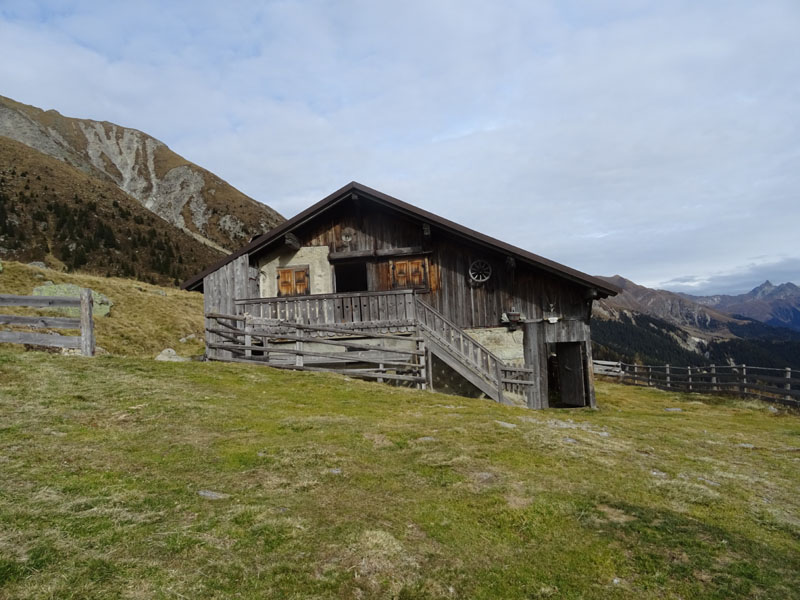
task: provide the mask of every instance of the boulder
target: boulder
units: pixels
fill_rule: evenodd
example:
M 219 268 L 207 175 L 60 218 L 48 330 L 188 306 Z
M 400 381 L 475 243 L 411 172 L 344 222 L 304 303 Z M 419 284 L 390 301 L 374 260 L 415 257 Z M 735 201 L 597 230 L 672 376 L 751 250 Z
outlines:
M 166 348 L 155 357 L 155 361 L 180 362 L 187 362 L 191 360 L 185 357 L 179 356 L 174 349 L 170 348 Z
M 83 288 L 74 284 L 55 284 L 49 281 L 33 289 L 33 296 L 54 296 L 79 297 Z M 93 304 L 93 316 L 98 317 L 109 315 L 113 303 L 109 298 L 104 295 L 92 290 Z M 79 308 L 63 308 L 62 311 L 73 316 L 79 316 Z

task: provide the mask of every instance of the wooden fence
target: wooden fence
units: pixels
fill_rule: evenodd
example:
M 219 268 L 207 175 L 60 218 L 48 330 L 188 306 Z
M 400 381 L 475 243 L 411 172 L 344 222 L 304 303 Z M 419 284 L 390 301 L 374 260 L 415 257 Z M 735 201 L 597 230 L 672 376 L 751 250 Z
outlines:
M 668 365 L 639 365 L 607 361 L 593 361 L 595 374 L 618 378 L 621 382 L 683 392 L 694 392 L 718 394 L 732 394 L 745 397 L 751 397 L 796 407 L 800 406 L 800 372 L 787 368 L 771 368 L 743 365 L 711 365 L 703 367 L 679 367 Z
M 80 318 L 42 316 L 0 315 L 0 325 L 41 329 L 57 329 L 80 330 L 80 336 L 72 336 L 16 330 L 0 330 L 0 342 L 75 349 L 80 349 L 83 356 L 94 356 L 95 350 L 94 324 L 92 315 L 93 303 L 91 290 L 84 289 L 79 297 L 30 296 L 0 295 L 0 306 L 14 306 L 43 309 L 80 308 Z
M 222 337 L 221 341 L 206 343 L 209 349 L 225 352 L 225 355 L 215 355 L 216 359 L 238 362 L 256 362 L 277 368 L 311 371 L 324 371 L 377 380 L 404 382 L 424 389 L 428 380 L 425 345 L 421 337 L 406 333 L 382 333 L 367 323 L 360 329 L 333 324 L 327 325 L 309 324 L 271 318 L 207 313 L 205 317 L 215 323 L 208 331 Z

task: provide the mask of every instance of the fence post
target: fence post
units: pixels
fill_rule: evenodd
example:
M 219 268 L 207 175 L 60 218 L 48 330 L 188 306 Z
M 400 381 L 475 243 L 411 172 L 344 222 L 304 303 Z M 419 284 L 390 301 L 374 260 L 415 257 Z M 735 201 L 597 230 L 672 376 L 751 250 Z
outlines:
M 423 390 L 427 388 L 427 367 L 428 369 L 427 360 L 427 356 L 425 350 L 425 342 L 421 340 L 417 342 L 417 349 L 423 352 L 418 356 L 420 367 L 419 376 L 424 379 L 422 383 L 418 384 L 418 388 Z M 417 329 L 417 334 L 419 337 L 419 329 Z
M 670 365 L 666 363 L 665 367 L 666 377 L 666 386 L 667 388 L 671 388 L 671 386 Z
M 791 390 L 791 382 L 790 384 L 791 376 L 792 371 L 790 367 L 786 367 L 785 372 L 785 377 L 787 381 L 784 387 L 787 392 Z M 789 394 L 785 394 L 785 399 L 787 403 L 791 401 L 791 397 Z
M 742 363 L 742 374 L 741 395 L 743 396 L 747 396 L 747 372 L 746 365 Z
M 303 355 L 304 345 L 302 339 L 298 339 L 295 343 L 295 348 L 298 352 L 295 358 L 295 366 L 299 367 L 303 367 L 304 364 L 303 359 Z M 304 337 L 304 333 L 302 328 L 295 328 L 296 334 L 299 338 Z
M 503 374 L 500 360 L 495 360 L 495 375 L 497 382 L 498 398 L 498 402 L 502 403 L 504 399 L 504 393 Z
M 635 386 L 638 382 L 638 367 L 635 363 L 633 366 L 633 383 Z
M 93 318 L 93 300 L 91 290 L 84 288 L 81 292 L 81 311 L 80 315 L 81 327 L 81 354 L 84 356 L 94 356 L 95 352 L 95 342 Z
M 692 383 L 692 368 L 691 366 L 687 366 L 687 376 L 688 392 L 692 392 L 693 388 Z
M 711 385 L 712 383 L 711 390 L 714 391 L 718 391 L 716 373 L 716 368 L 715 364 L 710 365 L 711 379 Z

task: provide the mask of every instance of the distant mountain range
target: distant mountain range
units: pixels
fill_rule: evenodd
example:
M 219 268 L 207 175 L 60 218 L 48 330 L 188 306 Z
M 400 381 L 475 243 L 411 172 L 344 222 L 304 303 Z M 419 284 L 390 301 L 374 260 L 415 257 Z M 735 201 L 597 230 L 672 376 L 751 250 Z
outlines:
M 617 275 L 600 278 L 620 288 L 621 294 L 594 303 L 592 332 L 597 358 L 659 364 L 691 365 L 745 363 L 763 366 L 800 368 L 800 330 L 796 317 L 800 312 L 800 288 L 791 283 L 774 286 L 768 281 L 748 293 L 737 296 L 698 297 L 647 288 Z
M 684 298 L 703 306 L 728 314 L 741 316 L 757 320 L 776 327 L 784 327 L 800 331 L 800 288 L 792 283 L 785 283 L 775 286 L 770 281 L 766 281 L 746 294 L 736 295 L 694 296 L 686 294 L 681 294 Z
M 276 211 L 242 193 L 212 173 L 194 164 L 170 150 L 165 144 L 145 133 L 111 123 L 65 117 L 53 110 L 46 111 L 0 96 L 0 135 L 17 141 L 39 152 L 68 164 L 96 180 L 111 183 L 136 200 L 145 208 L 198 240 L 222 252 L 228 252 L 241 246 L 254 236 L 269 230 L 284 220 Z

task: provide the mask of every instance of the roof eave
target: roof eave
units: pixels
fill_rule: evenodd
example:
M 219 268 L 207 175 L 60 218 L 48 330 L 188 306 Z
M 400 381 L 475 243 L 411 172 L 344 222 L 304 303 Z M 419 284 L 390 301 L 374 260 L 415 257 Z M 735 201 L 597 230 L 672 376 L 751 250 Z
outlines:
M 321 211 L 331 207 L 349 196 L 354 192 L 366 194 L 381 203 L 415 218 L 426 220 L 472 242 L 478 242 L 487 247 L 509 253 L 531 265 L 572 281 L 584 287 L 597 290 L 598 299 L 616 295 L 620 290 L 599 279 L 476 231 L 354 181 L 352 181 L 287 221 L 256 238 L 247 245 L 182 284 L 180 288 L 191 291 L 199 290 L 202 286 L 204 277 L 241 256 L 259 251 L 287 233 L 300 226 Z

